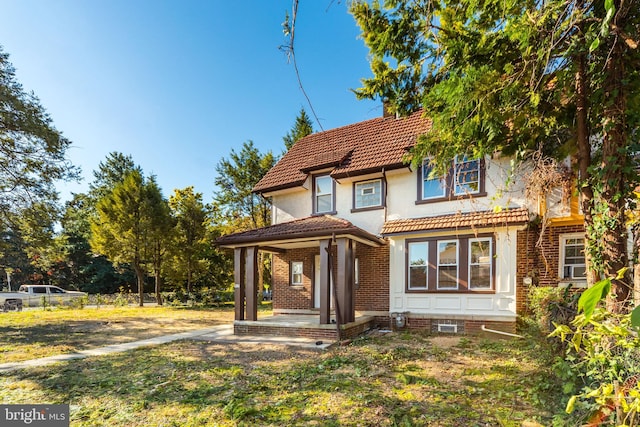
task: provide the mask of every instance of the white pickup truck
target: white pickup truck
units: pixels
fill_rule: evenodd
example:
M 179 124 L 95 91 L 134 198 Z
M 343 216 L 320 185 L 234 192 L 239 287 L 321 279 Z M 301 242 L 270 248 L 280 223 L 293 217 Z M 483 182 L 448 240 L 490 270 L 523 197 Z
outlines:
M 87 293 L 75 291 L 67 291 L 56 286 L 46 285 L 22 285 L 17 292 L 0 292 L 0 310 L 5 311 L 22 310 L 23 307 L 34 307 L 41 306 L 43 302 L 50 305 L 65 304 L 69 304 L 73 299 L 86 297 Z

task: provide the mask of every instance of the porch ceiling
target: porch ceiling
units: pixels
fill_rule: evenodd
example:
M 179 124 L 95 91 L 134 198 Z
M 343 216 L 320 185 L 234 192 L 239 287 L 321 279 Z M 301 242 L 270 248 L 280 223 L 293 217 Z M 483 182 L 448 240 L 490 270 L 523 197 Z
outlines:
M 386 244 L 383 239 L 355 226 L 351 222 L 335 217 L 326 215 L 309 217 L 256 229 L 226 235 L 216 239 L 216 244 L 221 247 L 230 248 L 257 246 L 265 250 L 281 250 L 297 248 L 318 246 L 321 240 L 336 238 L 348 238 L 369 246 L 377 247 Z

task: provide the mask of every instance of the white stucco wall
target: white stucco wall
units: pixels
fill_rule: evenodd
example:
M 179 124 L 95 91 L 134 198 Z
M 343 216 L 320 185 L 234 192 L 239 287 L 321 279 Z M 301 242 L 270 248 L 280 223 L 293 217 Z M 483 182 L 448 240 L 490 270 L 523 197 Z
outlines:
M 352 212 L 353 182 L 382 177 L 382 174 L 340 180 L 336 185 L 336 216 L 348 220 L 357 226 L 375 234 L 379 233 L 385 221 L 406 218 L 417 218 L 461 212 L 481 211 L 492 210 L 495 206 L 510 207 L 527 207 L 524 196 L 524 184 L 521 178 L 511 176 L 509 159 L 502 158 L 496 159 L 486 158 L 485 187 L 487 196 L 423 204 L 416 204 L 418 180 L 416 171 L 411 171 L 407 168 L 387 173 L 386 207 L 378 210 Z M 303 188 L 273 194 L 273 223 L 289 222 L 294 219 L 307 217 L 312 214 L 312 189 L 310 177 Z M 506 184 L 509 179 L 511 184 Z
M 480 317 L 485 320 L 495 320 L 514 321 L 516 316 L 516 253 L 517 241 L 516 236 L 517 230 L 514 226 L 509 228 L 489 229 L 484 231 L 495 233 L 496 245 L 494 253 L 496 258 L 495 273 L 495 294 L 451 293 L 440 292 L 436 293 L 412 293 L 406 292 L 406 274 L 405 237 L 390 237 L 390 312 L 403 312 L 407 311 L 413 314 L 422 314 L 434 317 L 442 316 L 450 318 L 457 316 L 464 318 Z M 451 234 L 435 233 L 428 234 L 411 234 L 409 238 L 429 238 L 441 236 L 448 239 Z M 477 231 L 482 234 L 482 229 Z

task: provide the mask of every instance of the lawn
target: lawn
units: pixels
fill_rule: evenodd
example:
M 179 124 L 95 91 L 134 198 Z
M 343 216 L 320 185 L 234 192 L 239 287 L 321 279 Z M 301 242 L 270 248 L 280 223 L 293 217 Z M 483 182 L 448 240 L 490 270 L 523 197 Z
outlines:
M 66 309 L 37 309 L 18 312 L 0 313 L 0 363 L 21 361 L 89 349 L 102 346 L 139 340 L 227 323 L 233 320 L 234 313 L 232 307 L 207 310 L 172 307 L 122 307 L 104 306 L 99 308 L 89 307 L 80 310 Z
M 261 344 L 226 344 L 203 341 L 181 341 L 135 351 L 0 374 L 0 400 L 4 403 L 67 403 L 71 405 L 71 426 L 231 426 L 240 425 L 397 426 L 522 426 L 525 422 L 551 425 L 554 413 L 562 413 L 563 405 L 558 386 L 549 371 L 550 362 L 545 346 L 535 340 L 490 340 L 476 337 L 434 336 L 418 333 L 373 334 L 327 351 Z

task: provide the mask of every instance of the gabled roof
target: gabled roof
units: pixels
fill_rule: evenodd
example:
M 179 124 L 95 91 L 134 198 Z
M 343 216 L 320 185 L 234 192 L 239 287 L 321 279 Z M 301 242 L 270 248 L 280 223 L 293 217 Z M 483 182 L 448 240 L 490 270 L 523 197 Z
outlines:
M 300 241 L 343 236 L 349 236 L 371 246 L 379 246 L 385 244 L 384 240 L 356 226 L 344 219 L 325 215 L 321 216 L 313 216 L 251 230 L 224 235 L 215 240 L 217 245 L 230 248 L 254 245 L 276 245 Z
M 505 209 L 499 212 L 487 211 L 460 213 L 428 217 L 408 219 L 392 220 L 385 223 L 381 232 L 382 236 L 415 232 L 436 231 L 444 231 L 464 229 L 480 228 L 492 226 L 502 226 L 520 224 L 524 224 L 530 221 L 530 214 L 526 208 L 516 208 L 514 209 Z
M 330 174 L 336 179 L 367 174 L 377 172 L 405 167 L 403 159 L 409 148 L 416 144 L 417 136 L 430 130 L 431 122 L 419 111 L 405 118 L 381 117 L 310 135 L 299 140 L 293 146 L 273 168 L 255 185 L 253 192 L 264 193 L 300 186 L 305 182 L 309 173 L 330 167 L 334 168 Z

